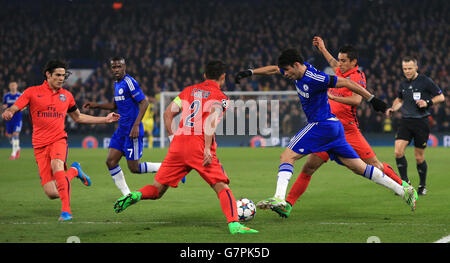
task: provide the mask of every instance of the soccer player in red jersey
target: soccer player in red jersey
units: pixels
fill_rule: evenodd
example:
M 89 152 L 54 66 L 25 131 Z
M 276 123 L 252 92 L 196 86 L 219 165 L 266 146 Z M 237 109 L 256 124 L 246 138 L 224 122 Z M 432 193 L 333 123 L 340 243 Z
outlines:
M 165 127 L 168 133 L 171 143 L 167 154 L 159 170 L 157 171 L 153 185 L 147 185 L 140 189 L 118 199 L 114 206 L 114 210 L 118 213 L 142 199 L 160 199 L 169 187 L 177 187 L 179 181 L 193 169 L 197 171 L 204 180 L 211 186 L 218 196 L 222 210 L 226 217 L 228 224 L 231 233 L 257 233 L 258 231 L 248 228 L 238 222 L 236 202 L 229 186 L 229 179 L 216 155 L 217 145 L 214 138 L 215 131 L 223 113 L 228 105 L 228 97 L 219 89 L 225 82 L 226 64 L 220 61 L 211 61 L 206 66 L 204 75 L 205 81 L 195 85 L 187 87 L 175 98 L 167 108 L 164 114 Z M 174 118 L 181 113 L 181 118 L 178 130 L 174 133 L 172 125 Z
M 59 60 L 49 60 L 46 65 L 43 72 L 46 78 L 42 85 L 34 86 L 27 88 L 15 103 L 2 114 L 2 119 L 9 120 L 17 112 L 28 105 L 33 127 L 32 142 L 36 161 L 39 169 L 39 174 L 44 191 L 50 199 L 60 198 L 62 205 L 62 210 L 59 221 L 65 221 L 73 219 L 70 206 L 70 181 L 75 177 L 79 178 L 87 187 L 91 184 L 90 179 L 82 170 L 80 164 L 76 162 L 72 164 L 70 169 L 67 170 L 66 161 L 68 149 L 67 138 L 67 134 L 65 131 L 65 121 L 67 113 L 76 123 L 96 124 L 101 123 L 110 123 L 118 120 L 120 116 L 114 112 L 105 117 L 97 117 L 83 114 L 78 110 L 72 94 L 67 90 L 62 87 L 64 82 L 68 75 L 66 62 Z
M 328 94 L 329 102 L 331 111 L 341 122 L 344 128 L 346 140 L 352 147 L 364 162 L 379 169 L 400 185 L 406 186 L 406 182 L 402 181 L 389 164 L 380 162 L 359 129 L 359 125 L 356 115 L 356 109 L 360 104 L 362 100 L 361 96 L 346 88 L 330 88 Z M 357 53 L 356 49 L 348 45 L 342 47 L 339 51 L 337 60 L 330 54 L 326 48 L 323 39 L 315 35 L 313 39 L 313 43 L 323 55 L 335 72 L 336 76 L 352 80 L 366 89 L 366 79 L 364 74 L 357 65 Z M 305 163 L 301 172 L 288 194 L 286 201 L 289 204 L 283 209 L 274 208 L 273 210 L 283 217 L 289 216 L 292 207 L 298 199 L 305 191 L 308 186 L 312 175 L 321 165 L 329 160 L 329 155 L 325 152 L 316 153 L 310 154 L 306 163 Z

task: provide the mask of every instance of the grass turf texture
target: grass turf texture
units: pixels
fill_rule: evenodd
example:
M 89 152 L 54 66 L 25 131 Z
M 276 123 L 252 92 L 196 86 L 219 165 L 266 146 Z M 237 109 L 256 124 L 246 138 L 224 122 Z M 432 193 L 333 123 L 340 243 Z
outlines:
M 333 162 L 323 165 L 313 177 L 307 190 L 295 205 L 290 217 L 284 220 L 271 211 L 258 210 L 254 220 L 246 223 L 249 227 L 259 230 L 259 234 L 245 235 L 230 235 L 218 199 L 213 191 L 194 170 L 188 175 L 186 184 L 180 183 L 178 188 L 170 189 L 161 200 L 143 200 L 120 214 L 113 213 L 113 204 L 121 194 L 112 181 L 105 164 L 107 149 L 69 149 L 68 165 L 75 161 L 80 162 L 84 170 L 92 178 L 92 187 L 85 187 L 76 177 L 72 182 L 72 193 L 71 206 L 74 219 L 72 223 L 57 223 L 60 212 L 60 200 L 48 200 L 41 187 L 32 149 L 23 149 L 19 160 L 8 160 L 10 149 L 0 149 L 0 242 L 65 242 L 69 236 L 77 236 L 82 243 L 95 242 L 105 243 L 124 242 L 159 242 L 220 243 L 256 242 L 260 243 L 287 242 L 299 243 L 306 242 L 358 242 L 365 243 L 370 236 L 378 236 L 382 242 L 432 242 L 450 234 L 449 208 L 450 192 L 449 188 L 450 182 L 448 159 L 450 148 L 428 148 L 426 152 L 428 167 L 428 195 L 419 198 L 416 213 L 412 212 L 402 199 L 389 190 L 351 172 Z M 231 181 L 230 185 L 236 199 L 247 197 L 255 202 L 273 195 L 275 191 L 277 169 L 282 148 L 221 148 L 217 153 Z M 126 176 L 127 182 L 132 191 L 153 182 L 154 174 L 130 174 L 124 159 L 120 163 Z M 415 188 L 419 182 L 412 147 L 408 147 L 406 155 L 408 160 L 408 174 Z M 374 147 L 379 159 L 390 164 L 396 169 L 392 147 Z M 168 149 L 145 149 L 142 161 L 162 161 Z M 306 158 L 296 163 L 290 187 L 297 177 Z

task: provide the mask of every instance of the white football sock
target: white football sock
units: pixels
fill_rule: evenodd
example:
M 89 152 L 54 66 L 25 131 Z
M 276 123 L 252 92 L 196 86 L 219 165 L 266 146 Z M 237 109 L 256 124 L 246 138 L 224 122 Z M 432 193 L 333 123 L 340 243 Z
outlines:
M 20 150 L 20 142 L 18 137 L 13 137 L 11 143 L 12 141 L 12 151 L 11 156 L 15 156 L 16 155 L 18 150 Z
M 405 194 L 403 187 L 397 183 L 388 176 L 385 175 L 382 171 L 375 167 L 371 165 L 367 165 L 364 173 L 363 176 L 393 191 L 397 194 L 403 197 Z
M 139 163 L 139 173 L 154 173 L 158 171 L 161 165 L 161 163 L 156 163 L 146 162 L 142 162 L 144 163 Z
M 274 196 L 275 197 L 282 200 L 285 200 L 285 198 L 290 178 L 292 177 L 293 171 L 293 166 L 288 163 L 284 163 L 279 166 L 279 168 L 277 182 L 276 192 Z
M 122 170 L 118 164 L 117 166 L 109 170 L 113 180 L 117 187 L 122 193 L 124 195 L 126 195 L 130 193 L 130 191 L 128 187 L 126 182 L 125 177 Z

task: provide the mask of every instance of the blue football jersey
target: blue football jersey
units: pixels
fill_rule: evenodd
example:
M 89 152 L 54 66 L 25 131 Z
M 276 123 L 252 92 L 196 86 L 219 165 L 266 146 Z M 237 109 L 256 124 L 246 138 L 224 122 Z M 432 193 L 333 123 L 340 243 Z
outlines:
M 124 129 L 126 131 L 130 131 L 139 113 L 139 102 L 146 98 L 139 86 L 137 82 L 130 76 L 127 73 L 122 80 L 118 82 L 115 82 L 115 91 L 114 98 L 120 118 L 118 122 L 120 129 Z M 143 127 L 141 127 L 140 135 L 143 134 Z
M 331 76 L 316 69 L 311 65 L 307 63 L 303 63 L 307 68 L 302 78 L 295 81 L 296 89 L 303 109 L 309 123 L 322 121 L 336 116 L 331 113 L 331 112 L 327 94 L 327 89 L 330 87 L 334 87 L 337 80 L 337 76 Z M 281 75 L 284 75 L 284 70 L 280 68 Z M 332 86 L 330 86 L 330 77 L 331 79 Z
M 12 94 L 8 92 L 8 93 L 5 94 L 3 100 L 3 104 L 8 106 L 8 108 L 12 106 L 21 95 L 23 93 L 17 92 L 16 94 Z M 21 121 L 22 119 L 22 115 L 21 111 L 18 111 L 13 117 L 11 120 L 12 121 Z

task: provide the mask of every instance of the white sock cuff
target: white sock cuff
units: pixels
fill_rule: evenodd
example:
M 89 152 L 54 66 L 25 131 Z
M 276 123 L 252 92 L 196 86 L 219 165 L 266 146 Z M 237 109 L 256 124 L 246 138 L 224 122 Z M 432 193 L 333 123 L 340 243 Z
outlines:
M 154 173 L 158 171 L 161 165 L 161 163 L 144 162 L 139 164 L 139 170 L 141 174 L 144 173 Z
M 116 167 L 109 169 L 109 171 L 112 177 L 113 176 L 114 176 L 123 170 L 121 168 L 118 164 Z

